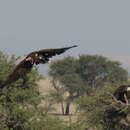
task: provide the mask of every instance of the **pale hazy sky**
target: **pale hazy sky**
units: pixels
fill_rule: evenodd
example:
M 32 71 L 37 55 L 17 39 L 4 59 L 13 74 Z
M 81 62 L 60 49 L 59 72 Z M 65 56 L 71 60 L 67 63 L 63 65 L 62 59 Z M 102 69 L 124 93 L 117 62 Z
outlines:
M 79 45 L 79 47 L 68 52 L 64 55 L 77 55 L 85 53 L 88 54 L 99 54 L 107 56 L 115 60 L 119 60 L 124 63 L 126 67 L 130 68 L 130 1 L 128 0 L 1 0 L 0 3 L 0 49 L 5 52 L 18 55 L 22 55 L 26 54 L 31 51 L 44 48 L 61 47 L 77 44 Z

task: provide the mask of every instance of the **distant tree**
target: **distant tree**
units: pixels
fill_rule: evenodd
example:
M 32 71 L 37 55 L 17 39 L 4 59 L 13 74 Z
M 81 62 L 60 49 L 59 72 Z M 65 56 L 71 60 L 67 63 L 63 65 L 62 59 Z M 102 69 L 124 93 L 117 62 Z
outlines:
M 58 87 L 54 87 L 58 92 L 60 88 L 65 93 L 67 92 L 68 94 L 65 101 L 66 101 L 66 105 L 65 114 L 68 115 L 71 102 L 75 99 L 85 94 L 89 95 L 94 88 L 94 90 L 96 89 L 104 87 L 105 84 L 108 83 L 121 84 L 119 83 L 125 82 L 127 81 L 128 75 L 127 71 L 121 67 L 120 63 L 112 61 L 111 61 L 105 57 L 96 55 L 82 55 L 78 58 L 70 57 L 70 56 L 63 58 L 65 59 L 55 61 L 51 63 L 49 72 L 50 76 L 52 76 L 54 84 L 56 84 L 52 86 L 56 86 L 57 82 L 58 83 Z M 63 92 L 62 93 L 63 96 Z
M 66 101 L 66 105 L 65 114 L 67 115 L 69 114 L 69 110 L 71 102 L 77 97 L 78 97 L 83 93 L 83 89 L 85 88 L 81 78 L 79 76 L 76 72 L 77 67 L 75 66 L 79 65 L 77 63 L 77 59 L 74 58 L 69 56 L 70 57 L 67 57 L 62 60 L 55 61 L 51 63 L 50 67 L 50 71 L 49 73 L 53 78 L 53 85 L 55 89 L 55 90 L 60 92 L 62 91 L 61 95 L 62 95 L 66 96 L 65 100 L 63 97 L 64 101 L 65 103 Z M 63 95 L 66 94 L 68 95 Z

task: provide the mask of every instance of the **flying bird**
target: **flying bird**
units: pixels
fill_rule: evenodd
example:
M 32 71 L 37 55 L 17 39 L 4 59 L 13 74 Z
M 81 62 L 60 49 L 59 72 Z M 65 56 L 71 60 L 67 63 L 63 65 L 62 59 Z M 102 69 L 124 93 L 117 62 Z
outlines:
M 0 88 L 8 87 L 10 84 L 16 81 L 20 78 L 23 78 L 26 74 L 30 72 L 34 64 L 38 65 L 39 64 L 44 64 L 48 62 L 50 58 L 54 56 L 59 55 L 62 53 L 63 53 L 67 50 L 71 48 L 77 47 L 77 45 L 75 45 L 73 46 L 61 48 L 49 49 L 45 49 L 37 51 L 32 52 L 27 55 L 26 58 L 25 58 L 17 65 L 16 66 L 12 73 L 8 76 L 6 80 L 1 83 Z
M 119 87 L 115 90 L 114 95 L 114 97 L 118 100 L 124 102 L 122 103 L 129 103 L 130 97 L 130 85 L 123 85 Z M 128 101 L 129 102 L 127 102 L 127 101 Z

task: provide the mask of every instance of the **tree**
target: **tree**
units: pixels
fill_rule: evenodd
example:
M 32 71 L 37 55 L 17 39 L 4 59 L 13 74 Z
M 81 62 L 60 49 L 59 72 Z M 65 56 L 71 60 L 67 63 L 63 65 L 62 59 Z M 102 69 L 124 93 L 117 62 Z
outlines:
M 54 87 L 58 92 L 61 88 L 63 90 L 62 94 L 67 92 L 68 94 L 65 101 L 66 101 L 66 110 L 65 114 L 68 115 L 71 102 L 75 99 L 86 94 L 87 95 L 91 94 L 92 89 L 93 90 L 96 90 L 97 88 L 101 88 L 105 86 L 105 84 L 110 83 L 115 84 L 119 84 L 127 81 L 128 75 L 127 71 L 120 66 L 122 65 L 118 62 L 111 61 L 105 57 L 96 55 L 82 55 L 78 58 L 70 57 L 70 56 L 63 58 L 65 59 L 55 61 L 51 63 L 49 72 L 50 76 L 52 76 L 54 84 L 55 87 Z M 58 86 L 56 87 L 56 85 L 58 82 Z M 56 89 L 57 88 L 59 88 L 59 89 Z
M 81 95 L 82 95 L 83 91 L 83 89 L 85 89 L 84 85 L 82 80 L 76 72 L 77 67 L 75 66 L 79 65 L 77 63 L 77 59 L 74 58 L 69 56 L 70 57 L 67 57 L 62 60 L 60 60 L 52 62 L 50 66 L 50 70 L 49 74 L 53 77 L 53 85 L 55 89 L 55 90 L 60 92 L 62 91 L 61 95 L 63 95 L 67 98 L 61 98 L 64 99 L 64 100 L 65 103 L 66 101 L 66 105 L 65 114 L 68 115 L 69 113 L 69 111 L 70 105 L 73 100 Z M 61 102 L 63 102 L 62 100 Z

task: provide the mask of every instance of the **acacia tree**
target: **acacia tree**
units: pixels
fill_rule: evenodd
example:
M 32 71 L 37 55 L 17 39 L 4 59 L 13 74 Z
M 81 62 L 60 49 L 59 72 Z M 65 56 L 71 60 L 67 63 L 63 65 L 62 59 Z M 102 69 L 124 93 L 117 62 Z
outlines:
M 69 110 L 71 102 L 77 97 L 79 97 L 83 92 L 83 88 L 85 88 L 82 80 L 76 72 L 76 68 L 78 68 L 75 66 L 79 65 L 77 63 L 77 59 L 74 58 L 69 56 L 62 60 L 55 61 L 51 63 L 50 68 L 49 74 L 53 77 L 53 84 L 55 84 L 54 88 L 55 88 L 56 91 L 62 91 L 61 95 L 64 95 L 66 93 L 67 95 L 65 99 L 63 97 L 65 104 L 66 102 L 66 106 L 65 113 L 67 115 L 69 114 Z
M 72 101 L 77 98 L 86 94 L 87 95 L 91 94 L 91 91 L 96 89 L 98 88 L 102 88 L 107 83 L 114 83 L 119 84 L 126 81 L 128 76 L 127 71 L 121 67 L 120 63 L 112 61 L 111 61 L 105 57 L 96 55 L 93 56 L 89 55 L 82 55 L 78 58 L 70 57 L 70 56 L 63 58 L 65 59 L 55 61 L 51 63 L 49 73 L 51 77 L 52 75 L 53 81 L 56 84 L 58 81 L 60 84 L 59 88 L 63 91 L 68 93 L 68 96 L 65 101 L 66 101 L 66 108 L 65 113 L 66 115 L 69 114 L 69 108 Z

